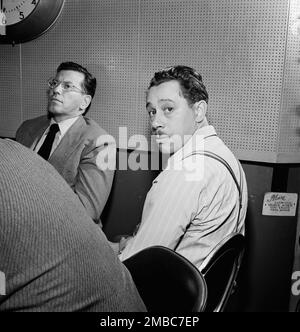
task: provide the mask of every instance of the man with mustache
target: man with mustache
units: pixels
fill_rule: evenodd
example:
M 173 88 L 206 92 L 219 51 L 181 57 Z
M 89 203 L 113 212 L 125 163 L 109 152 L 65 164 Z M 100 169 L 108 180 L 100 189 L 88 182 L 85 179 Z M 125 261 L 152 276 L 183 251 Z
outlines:
M 146 97 L 146 106 L 155 138 L 161 152 L 169 157 L 167 164 L 164 169 L 154 181 L 145 201 L 141 223 L 135 235 L 119 243 L 120 260 L 124 260 L 144 248 L 154 245 L 162 245 L 175 250 L 187 258 L 199 268 L 205 258 L 214 247 L 229 234 L 237 232 L 244 233 L 244 224 L 247 207 L 247 188 L 245 176 L 240 163 L 217 135 L 215 129 L 209 125 L 206 117 L 208 94 L 201 77 L 194 69 L 184 66 L 177 66 L 157 72 L 150 83 Z
M 101 224 L 100 217 L 110 192 L 114 175 L 115 153 L 115 142 L 110 140 L 106 132 L 94 121 L 86 117 L 96 90 L 96 79 L 81 65 L 71 62 L 64 62 L 57 69 L 56 76 L 48 81 L 48 116 L 42 116 L 26 121 L 21 125 L 16 134 L 16 140 L 39 154 L 56 168 L 77 195 L 91 217 L 95 222 Z M 107 155 L 108 163 L 103 162 Z

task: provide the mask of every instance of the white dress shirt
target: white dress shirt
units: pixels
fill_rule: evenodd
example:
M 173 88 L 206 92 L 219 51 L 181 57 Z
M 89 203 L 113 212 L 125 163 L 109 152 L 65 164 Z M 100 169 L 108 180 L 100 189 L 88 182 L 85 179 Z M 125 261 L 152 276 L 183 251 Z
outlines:
M 239 163 L 233 154 L 217 136 L 213 126 L 207 126 L 197 130 L 190 140 L 182 148 L 169 158 L 167 166 L 154 181 L 145 201 L 141 223 L 136 235 L 129 240 L 119 257 L 124 260 L 141 250 L 152 245 L 162 245 L 177 251 L 188 259 L 199 268 L 207 255 L 223 238 L 234 232 L 244 232 L 244 224 L 247 207 L 247 187 L 244 173 Z M 242 189 L 242 207 L 240 212 L 239 203 L 239 193 L 236 185 L 228 169 L 218 161 L 201 155 L 190 156 L 195 150 L 210 151 L 225 159 L 232 169 Z
M 45 140 L 47 135 L 48 135 L 50 128 L 51 124 L 58 124 L 59 128 L 59 130 L 56 134 L 52 147 L 49 157 L 51 156 L 57 147 L 64 136 L 70 128 L 76 121 L 78 119 L 78 115 L 77 117 L 72 118 L 62 121 L 58 123 L 52 118 L 49 126 L 45 131 L 41 138 L 34 149 L 35 152 L 38 152 Z

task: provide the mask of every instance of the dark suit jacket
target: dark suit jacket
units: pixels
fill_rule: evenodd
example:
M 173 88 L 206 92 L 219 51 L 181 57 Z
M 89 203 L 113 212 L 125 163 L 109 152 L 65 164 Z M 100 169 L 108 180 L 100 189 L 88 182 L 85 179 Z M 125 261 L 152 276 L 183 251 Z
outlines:
M 53 165 L 78 196 L 85 207 L 88 213 L 96 223 L 100 222 L 100 217 L 109 195 L 111 189 L 114 173 L 116 153 L 115 142 L 112 138 L 110 139 L 105 131 L 94 121 L 85 117 L 80 116 L 67 132 L 51 156 L 48 161 Z M 46 116 L 42 116 L 24 122 L 17 131 L 16 136 L 16 140 L 27 147 L 33 150 L 51 121 Z M 109 165 L 103 160 L 108 156 Z

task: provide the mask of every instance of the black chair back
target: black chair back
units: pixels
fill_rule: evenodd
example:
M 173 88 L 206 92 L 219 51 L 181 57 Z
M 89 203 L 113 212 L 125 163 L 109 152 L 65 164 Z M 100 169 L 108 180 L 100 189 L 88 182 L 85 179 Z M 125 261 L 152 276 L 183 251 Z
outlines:
M 204 311 L 207 297 L 207 290 L 205 280 L 197 268 L 183 256 L 168 248 L 160 246 L 153 246 L 143 250 L 129 258 L 123 262 L 130 272 L 141 296 L 149 312 L 199 312 Z
M 205 279 L 208 290 L 208 297 L 205 311 L 212 312 L 222 312 L 225 308 L 229 298 L 232 293 L 235 286 L 238 272 L 240 267 L 245 245 L 245 240 L 243 234 L 231 234 L 215 247 L 202 264 L 204 267 L 201 272 Z

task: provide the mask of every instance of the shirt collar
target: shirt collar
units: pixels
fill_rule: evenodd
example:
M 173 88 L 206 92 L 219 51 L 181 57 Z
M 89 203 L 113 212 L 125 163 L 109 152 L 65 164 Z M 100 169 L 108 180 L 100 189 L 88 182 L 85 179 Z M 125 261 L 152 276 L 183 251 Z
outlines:
M 182 160 L 196 150 L 204 150 L 204 140 L 208 137 L 217 135 L 215 130 L 213 126 L 210 125 L 197 129 L 190 139 L 186 142 L 184 146 L 171 156 L 168 160 L 167 167 L 165 168 L 169 168 L 176 163 L 182 162 Z
M 64 136 L 70 127 L 76 122 L 79 117 L 79 116 L 72 118 L 62 121 L 58 123 L 52 118 L 50 122 L 49 129 L 51 125 L 56 123 L 58 124 L 61 136 Z

